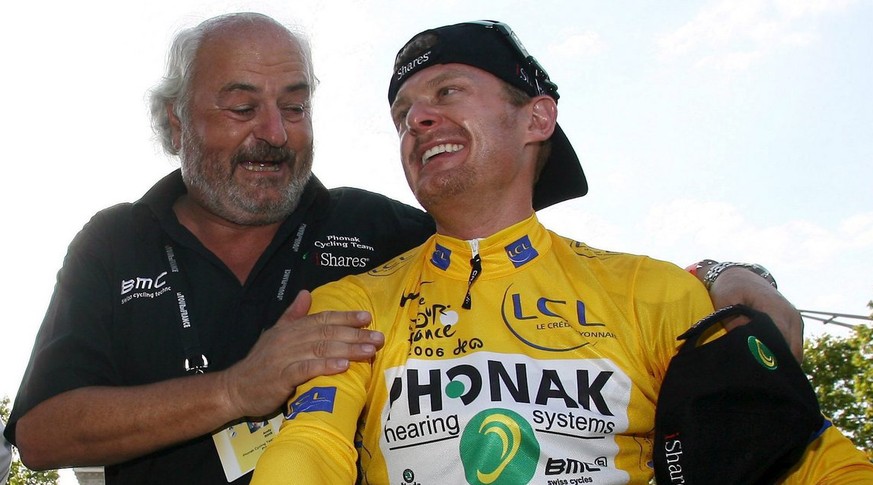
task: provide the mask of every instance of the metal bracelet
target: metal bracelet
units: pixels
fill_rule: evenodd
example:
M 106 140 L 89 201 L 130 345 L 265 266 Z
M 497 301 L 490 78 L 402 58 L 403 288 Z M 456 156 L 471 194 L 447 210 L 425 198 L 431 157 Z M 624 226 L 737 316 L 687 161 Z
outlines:
M 767 269 L 760 265 L 756 264 L 732 262 L 722 262 L 714 265 L 708 270 L 703 280 L 705 286 L 709 291 L 712 285 L 721 273 L 726 269 L 732 267 L 739 267 L 747 269 L 767 280 L 769 284 L 775 288 L 778 288 L 775 279 Z

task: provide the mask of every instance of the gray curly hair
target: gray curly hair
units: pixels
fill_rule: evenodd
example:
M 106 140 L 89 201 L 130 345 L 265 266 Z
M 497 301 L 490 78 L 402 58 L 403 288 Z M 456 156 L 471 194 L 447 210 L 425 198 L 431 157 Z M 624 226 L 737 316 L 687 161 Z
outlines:
M 175 37 L 168 54 L 165 73 L 161 81 L 149 91 L 149 104 L 152 128 L 166 153 L 178 156 L 179 148 L 174 146 L 169 116 L 167 112 L 167 106 L 172 105 L 174 114 L 181 120 L 187 119 L 190 97 L 191 99 L 190 85 L 197 52 L 206 35 L 231 24 L 267 22 L 272 23 L 282 28 L 299 44 L 301 53 L 308 68 L 313 91 L 317 82 L 313 72 L 311 51 L 308 39 L 301 32 L 292 30 L 268 16 L 259 13 L 243 12 L 222 15 L 205 20 L 197 26 L 180 31 Z

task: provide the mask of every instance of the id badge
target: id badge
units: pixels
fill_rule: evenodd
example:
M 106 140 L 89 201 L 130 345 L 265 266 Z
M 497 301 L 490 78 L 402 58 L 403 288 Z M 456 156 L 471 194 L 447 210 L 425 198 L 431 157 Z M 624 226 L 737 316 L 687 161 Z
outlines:
M 214 443 L 218 453 L 228 482 L 231 482 L 253 470 L 259 458 L 268 444 L 277 434 L 284 419 L 281 413 L 266 421 L 254 422 L 243 422 L 218 431 L 212 435 Z

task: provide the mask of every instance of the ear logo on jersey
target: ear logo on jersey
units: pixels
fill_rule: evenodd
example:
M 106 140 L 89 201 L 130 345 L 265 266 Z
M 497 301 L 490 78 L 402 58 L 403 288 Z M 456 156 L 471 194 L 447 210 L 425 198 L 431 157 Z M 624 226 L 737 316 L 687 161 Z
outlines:
M 431 263 L 438 268 L 444 271 L 448 269 L 450 262 L 451 250 L 440 245 L 436 243 L 436 247 L 432 255 L 431 259 Z
M 523 265 L 537 257 L 538 253 L 534 248 L 528 236 L 526 235 L 505 247 L 506 254 L 515 267 L 517 268 Z
M 540 445 L 530 424 L 519 414 L 508 409 L 491 409 L 478 413 L 465 428 L 461 438 L 459 450 L 468 484 L 497 484 L 528 483 L 535 473 L 540 453 Z

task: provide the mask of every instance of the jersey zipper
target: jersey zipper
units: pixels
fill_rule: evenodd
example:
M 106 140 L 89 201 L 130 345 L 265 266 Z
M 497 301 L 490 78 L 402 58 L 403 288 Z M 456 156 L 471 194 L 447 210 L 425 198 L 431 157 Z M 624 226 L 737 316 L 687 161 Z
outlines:
M 471 309 L 472 302 L 471 301 L 471 288 L 473 283 L 480 275 L 482 271 L 481 258 L 479 252 L 479 239 L 475 239 L 467 241 L 470 246 L 472 255 L 470 260 L 471 272 L 468 281 L 468 286 L 466 294 L 461 308 L 467 309 Z

